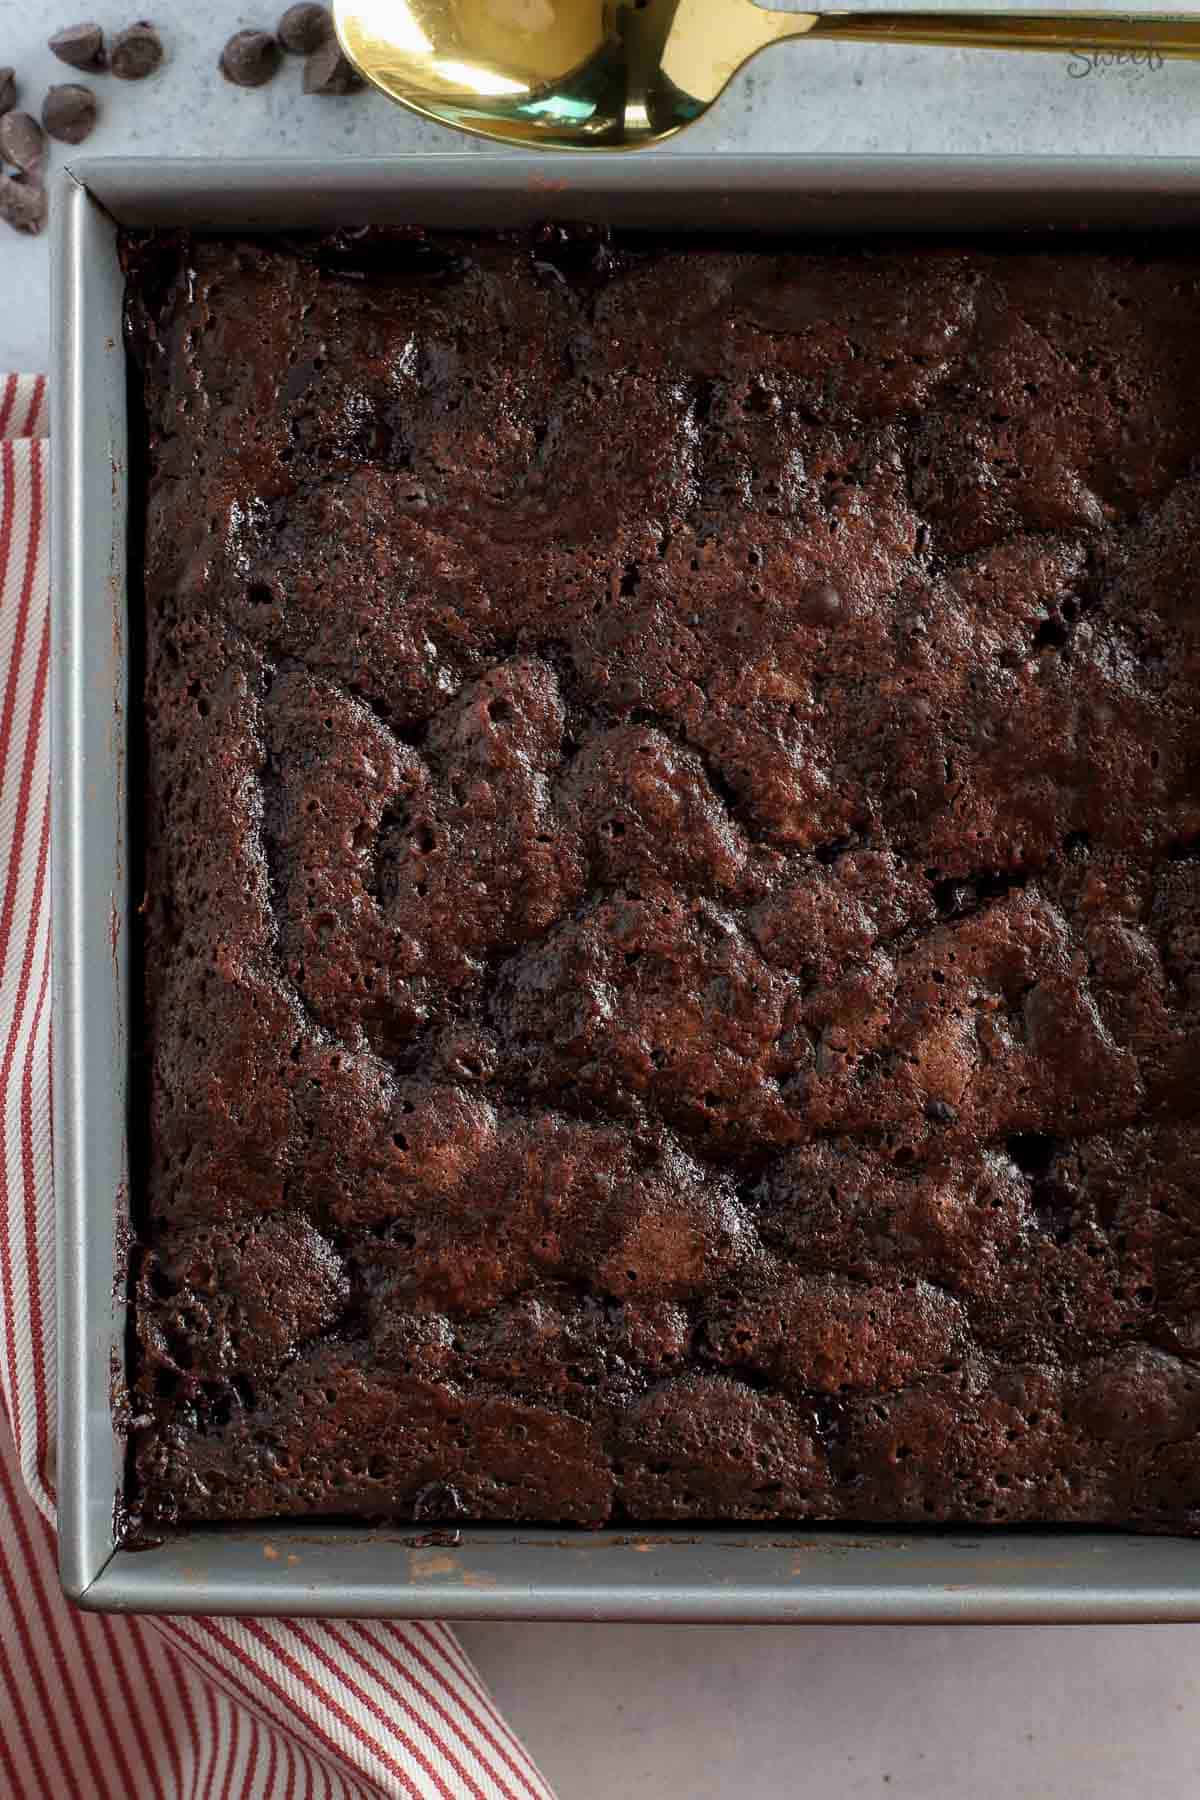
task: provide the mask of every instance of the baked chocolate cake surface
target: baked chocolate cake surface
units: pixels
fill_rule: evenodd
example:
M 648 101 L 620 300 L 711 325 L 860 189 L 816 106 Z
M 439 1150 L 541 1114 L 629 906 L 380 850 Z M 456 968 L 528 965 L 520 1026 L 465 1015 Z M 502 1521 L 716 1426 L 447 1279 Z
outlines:
M 146 1522 L 324 1514 L 511 1520 L 1083 1521 L 1190 1530 L 1200 1508 L 1200 257 L 1129 249 L 646 246 L 545 232 L 530 238 L 347 237 L 318 244 L 127 241 L 130 329 L 146 405 L 144 760 L 145 1150 L 136 1290 L 134 1505 Z

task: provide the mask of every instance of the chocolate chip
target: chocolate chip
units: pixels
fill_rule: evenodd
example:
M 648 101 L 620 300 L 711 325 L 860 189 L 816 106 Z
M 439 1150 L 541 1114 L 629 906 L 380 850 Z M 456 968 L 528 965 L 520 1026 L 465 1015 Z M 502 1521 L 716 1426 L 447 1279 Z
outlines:
M 280 67 L 281 57 L 279 45 L 271 34 L 264 31 L 248 29 L 237 32 L 227 42 L 220 57 L 218 67 L 226 79 L 233 84 L 246 88 L 260 88 L 272 79 Z
M 15 71 L 11 66 L 0 67 L 0 116 L 6 114 L 16 106 L 17 93 Z
M 434 1482 L 420 1489 L 415 1496 L 412 1505 L 412 1512 L 414 1523 L 429 1519 L 449 1519 L 465 1516 L 466 1508 L 460 1491 L 448 1482 Z
M 116 35 L 110 48 L 110 65 L 112 74 L 124 80 L 141 80 L 154 73 L 163 61 L 164 51 L 160 35 L 153 24 L 147 21 L 138 21 Z
M 334 35 L 333 21 L 328 8 L 320 4 L 302 3 L 290 6 L 278 22 L 277 35 L 284 50 L 292 54 L 309 56 Z
M 307 58 L 303 83 L 304 93 L 325 96 L 344 96 L 360 90 L 364 85 L 364 81 L 342 52 L 336 36 L 326 41 Z
M 931 1099 L 925 1106 L 925 1117 L 933 1123 L 946 1124 L 957 1122 L 959 1116 L 956 1108 L 950 1104 L 939 1099 Z
M 23 176 L 0 175 L 0 219 L 18 231 L 32 235 L 39 234 L 45 222 L 47 207 L 45 191 L 36 183 Z
M 96 22 L 85 22 L 56 32 L 48 41 L 49 48 L 58 59 L 76 69 L 103 69 L 106 65 L 102 29 Z
M 0 160 L 26 173 L 38 167 L 45 156 L 46 142 L 42 129 L 32 116 L 22 111 L 9 111 L 0 118 Z
M 838 619 L 842 611 L 842 598 L 837 588 L 829 581 L 817 581 L 808 585 L 800 594 L 798 605 L 801 616 L 813 624 L 831 624 Z
M 81 143 L 90 135 L 97 121 L 98 105 L 94 95 L 88 88 L 75 84 L 64 84 L 50 89 L 43 103 L 41 115 L 42 124 L 49 136 L 59 141 L 74 145 Z

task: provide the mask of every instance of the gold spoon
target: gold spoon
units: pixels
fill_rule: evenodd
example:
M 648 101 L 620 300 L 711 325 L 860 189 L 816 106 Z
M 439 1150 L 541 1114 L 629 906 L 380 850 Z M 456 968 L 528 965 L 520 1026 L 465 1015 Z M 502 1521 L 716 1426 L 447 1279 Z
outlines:
M 632 149 L 660 143 L 703 115 L 746 60 L 768 45 L 791 38 L 1086 53 L 1136 52 L 1176 58 L 1200 58 L 1200 17 L 1074 13 L 946 12 L 771 12 L 748 0 L 335 0 L 334 13 L 342 48 L 367 78 L 388 94 L 430 119 L 525 147 Z

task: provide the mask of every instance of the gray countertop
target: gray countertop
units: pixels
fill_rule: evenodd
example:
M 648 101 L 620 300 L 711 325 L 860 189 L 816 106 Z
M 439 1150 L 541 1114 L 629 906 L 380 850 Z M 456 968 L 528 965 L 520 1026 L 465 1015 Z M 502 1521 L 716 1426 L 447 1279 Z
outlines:
M 638 1794 L 693 1800 L 765 1800 L 886 1794 L 900 1800 L 1126 1799 L 1135 1792 L 1200 1793 L 1200 1743 L 1193 1720 L 1200 1635 L 1194 1628 L 802 1629 L 488 1625 L 463 1629 L 463 1638 L 564 1800 L 604 1800 Z M 1200 155 L 1200 66 L 1091 68 L 1071 58 L 787 45 L 744 72 L 717 111 L 661 155 L 708 149 Z M 334 156 L 420 149 L 479 149 L 405 116 L 375 94 L 346 101 L 305 99 L 294 64 L 270 88 L 249 94 L 228 88 L 214 68 L 222 41 L 233 29 L 274 19 L 218 0 L 202 8 L 161 0 L 152 9 L 170 49 L 168 67 L 141 88 L 95 78 L 105 112 L 88 152 L 228 155 L 256 152 Z M 0 368 L 44 368 L 47 355 L 47 245 L 0 231 Z M 45 31 L 75 19 L 24 0 L 0 0 L 0 62 L 16 65 L 33 111 L 50 81 L 75 79 L 44 50 Z
M 1193 1627 L 1056 1628 L 520 1626 L 483 1625 L 461 1629 L 463 1640 L 563 1800 L 858 1800 L 1134 1800 L 1142 1794 L 1180 1800 L 1200 1793 L 1200 1739 L 1195 1732 L 1200 1631 Z

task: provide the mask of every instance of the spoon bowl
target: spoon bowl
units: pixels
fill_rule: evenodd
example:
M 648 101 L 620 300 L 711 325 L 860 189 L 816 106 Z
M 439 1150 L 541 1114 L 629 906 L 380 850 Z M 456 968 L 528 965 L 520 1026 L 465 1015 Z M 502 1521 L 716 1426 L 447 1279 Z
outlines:
M 668 39 L 679 12 L 693 0 L 632 0 L 626 5 L 609 0 L 348 0 L 334 11 L 345 52 L 376 86 L 427 116 L 469 131 L 520 145 L 629 147 L 669 136 L 700 113 L 666 92 L 654 76 L 662 51 L 655 38 Z
M 430 119 L 511 144 L 559 149 L 636 149 L 663 141 L 704 115 L 745 61 L 773 43 L 796 38 L 1078 53 L 1144 50 L 1179 59 L 1200 57 L 1200 18 L 1171 15 L 971 12 L 773 12 L 748 0 L 334 0 L 335 23 L 344 51 L 365 76 L 390 96 Z

